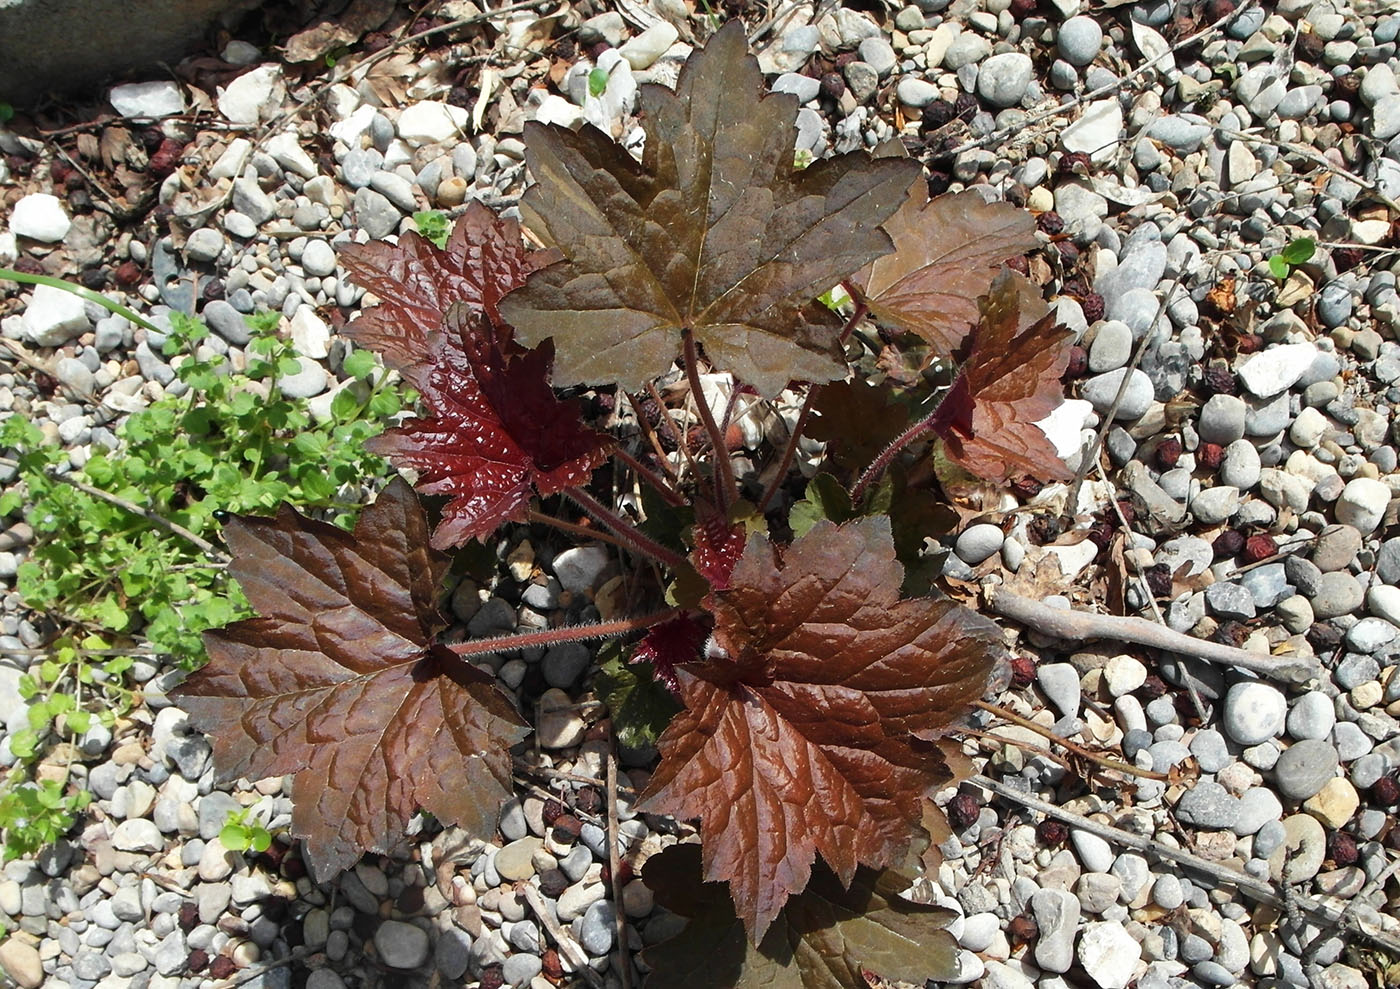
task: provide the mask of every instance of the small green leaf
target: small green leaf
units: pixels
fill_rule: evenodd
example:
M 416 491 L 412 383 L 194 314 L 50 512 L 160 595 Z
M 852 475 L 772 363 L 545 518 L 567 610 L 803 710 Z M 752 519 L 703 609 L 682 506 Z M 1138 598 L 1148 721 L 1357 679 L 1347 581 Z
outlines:
M 653 744 L 681 707 L 669 691 L 654 678 L 650 662 L 627 664 L 621 657 L 622 647 L 611 641 L 600 649 L 600 671 L 595 683 L 598 694 L 608 706 L 617 737 L 623 745 L 633 748 L 642 748 Z
M 589 95 L 596 98 L 601 96 L 606 90 L 609 80 L 609 75 L 608 71 L 599 67 L 596 67 L 590 71 L 588 78 Z
M 75 735 L 83 735 L 88 731 L 91 725 L 92 716 L 88 711 L 76 710 L 69 713 L 66 719 L 66 728 Z
M 344 420 L 352 417 L 359 411 L 359 403 L 349 389 L 343 389 L 334 396 L 331 403 L 331 413 L 337 420 Z
M 1271 273 L 1277 279 L 1283 280 L 1288 277 L 1290 270 L 1290 265 L 1285 261 L 1281 255 L 1273 255 L 1268 260 L 1268 266 Z
M 242 824 L 230 823 L 222 827 L 219 834 L 219 840 L 227 849 L 237 852 L 241 852 L 247 849 L 249 845 L 249 837 L 247 829 Z
M 1316 249 L 1316 240 L 1310 237 L 1305 237 L 1293 240 L 1283 248 L 1279 255 L 1284 261 L 1291 265 L 1296 265 L 1304 263 L 1313 257 Z
M 11 751 L 18 757 L 24 759 L 32 758 L 36 753 L 38 745 L 38 735 L 33 729 L 22 729 L 9 735 Z
M 371 351 L 358 350 L 347 355 L 342 363 L 342 368 L 344 372 L 357 380 L 365 380 L 374 370 L 377 364 Z
M 267 850 L 270 846 L 272 838 L 271 834 L 265 829 L 260 827 L 255 827 L 250 834 L 249 849 L 256 853 L 261 853 Z
M 827 519 L 840 524 L 856 516 L 850 502 L 849 494 L 836 478 L 828 473 L 816 474 L 808 484 L 804 498 L 793 505 L 789 517 L 789 522 L 795 538 L 805 535 L 819 519 Z

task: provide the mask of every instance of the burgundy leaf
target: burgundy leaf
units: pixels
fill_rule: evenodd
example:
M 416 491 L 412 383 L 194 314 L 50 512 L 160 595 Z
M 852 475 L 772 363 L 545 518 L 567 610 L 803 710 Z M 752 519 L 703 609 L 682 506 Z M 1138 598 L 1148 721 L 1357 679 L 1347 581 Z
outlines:
M 474 201 L 456 221 L 445 249 L 441 249 L 413 231 L 403 234 L 397 244 L 374 242 L 342 248 L 338 258 L 351 279 L 381 299 L 347 326 L 344 333 L 358 345 L 380 352 L 386 364 L 403 372 L 428 356 L 427 336 L 441 325 L 450 305 L 460 302 L 484 311 L 495 326 L 504 327 L 498 307 L 501 297 L 523 283 L 530 273 L 558 259 L 556 251 L 526 250 L 517 220 L 502 220 L 484 204 Z M 502 342 L 510 346 L 509 331 Z
M 587 483 L 611 440 L 582 424 L 577 401 L 560 401 L 548 384 L 553 349 L 549 344 L 509 357 L 498 329 L 485 314 L 456 303 L 448 308 L 442 332 L 426 337 L 427 358 L 416 366 L 427 418 L 413 419 L 368 441 L 367 448 L 418 472 L 420 492 L 450 496 L 431 544 L 440 549 L 487 536 L 507 520 L 524 520 L 533 490 L 544 496 Z
M 902 863 L 923 815 L 923 798 L 944 782 L 948 769 L 938 743 L 914 737 L 916 732 L 933 736 L 981 696 L 1002 638 L 996 624 L 944 599 L 898 599 L 904 569 L 896 560 L 888 518 L 863 518 L 839 527 L 823 519 L 782 553 L 761 534 L 752 535 L 726 590 L 716 590 L 707 601 L 717 621 L 706 660 L 676 671 L 685 708 L 657 742 L 662 759 L 641 801 L 642 809 L 700 821 L 707 881 L 729 881 L 739 917 L 757 942 L 789 897 L 805 888 L 818 852 L 845 885 L 861 863 L 876 868 Z
M 305 859 L 319 881 L 353 865 L 366 849 L 385 853 L 403 838 L 409 819 L 420 808 L 479 835 L 490 834 L 500 801 L 512 792 L 510 747 L 525 736 L 527 727 L 491 678 L 433 641 L 444 624 L 435 606 L 448 561 L 427 546 L 427 525 L 412 489 L 396 478 L 365 511 L 352 534 L 284 507 L 275 519 L 237 517 L 224 527 L 233 556 L 230 570 L 259 616 L 204 634 L 210 662 L 173 692 L 194 726 L 211 734 L 220 779 L 294 774 L 292 833 L 306 839 Z
M 982 318 L 972 337 L 971 352 L 936 413 L 931 427 L 943 440 L 947 457 L 975 476 L 998 484 L 1025 474 L 1042 481 L 1069 480 L 1073 476 L 1037 423 L 1051 414 L 1064 400 L 1061 378 L 1069 361 L 1073 332 L 1055 325 L 1053 314 L 1045 315 L 1026 325 L 1024 279 L 1008 270 L 999 275 L 982 301 Z
M 678 692 L 677 667 L 697 660 L 708 634 L 707 627 L 691 614 L 682 614 L 650 628 L 639 642 L 629 660 L 633 663 L 651 662 L 655 677 L 674 693 Z
M 697 519 L 693 529 L 694 549 L 691 558 L 696 569 L 709 583 L 712 589 L 720 590 L 729 587 L 730 573 L 744 551 L 746 528 L 742 523 L 732 523 L 712 511 Z

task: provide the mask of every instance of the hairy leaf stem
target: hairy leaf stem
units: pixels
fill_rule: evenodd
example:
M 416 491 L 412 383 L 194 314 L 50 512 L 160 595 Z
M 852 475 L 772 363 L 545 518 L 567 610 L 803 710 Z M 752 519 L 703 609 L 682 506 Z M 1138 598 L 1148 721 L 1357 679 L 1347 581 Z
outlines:
M 683 333 L 686 373 L 699 414 L 710 439 L 715 462 L 715 492 L 717 505 L 722 516 L 727 515 L 730 505 L 738 500 L 738 490 L 724 437 L 704 396 L 700 379 L 698 351 L 692 332 L 687 328 Z
M 929 415 L 917 422 L 889 444 L 866 469 L 851 489 L 851 501 L 853 505 L 859 504 L 869 486 L 878 481 L 893 460 L 903 448 L 916 441 L 931 430 L 937 411 L 936 407 Z
M 686 563 L 684 557 L 665 547 L 645 535 L 632 524 L 599 502 L 581 488 L 569 488 L 562 493 L 609 529 L 625 547 L 639 555 L 647 557 L 672 568 L 684 567 Z
M 681 609 L 670 608 L 633 618 L 524 633 L 496 636 L 447 645 L 448 649 L 460 656 L 467 657 L 492 653 L 511 652 L 538 646 L 550 646 L 568 642 L 576 642 L 613 637 L 648 628 L 681 614 Z
M 676 507 L 684 507 L 687 503 L 685 497 L 672 486 L 666 478 L 652 470 L 620 446 L 615 446 L 614 452 L 618 459 L 628 465 L 641 479 L 645 481 L 669 504 Z

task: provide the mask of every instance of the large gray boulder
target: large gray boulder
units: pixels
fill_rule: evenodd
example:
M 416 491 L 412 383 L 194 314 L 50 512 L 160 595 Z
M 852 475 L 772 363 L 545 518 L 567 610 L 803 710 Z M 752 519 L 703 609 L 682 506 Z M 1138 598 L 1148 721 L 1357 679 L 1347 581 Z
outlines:
M 233 18 L 259 4 L 259 0 L 0 0 L 0 100 L 22 106 L 45 94 L 77 91 L 129 70 L 147 68 L 163 60 L 176 60 L 193 50 L 219 17 Z

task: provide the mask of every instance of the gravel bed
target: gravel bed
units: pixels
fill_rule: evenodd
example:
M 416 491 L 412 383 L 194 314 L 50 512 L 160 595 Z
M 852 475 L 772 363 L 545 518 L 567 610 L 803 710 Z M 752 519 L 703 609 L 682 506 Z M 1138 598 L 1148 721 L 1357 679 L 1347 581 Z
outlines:
M 1091 473 L 1072 510 L 1091 539 L 1062 538 L 1046 524 L 1069 495 L 1062 485 L 1038 493 L 1035 511 L 972 525 L 948 538 L 944 575 L 956 582 L 995 573 L 1082 606 L 1099 594 L 1118 501 L 1131 529 L 1119 543 L 1127 611 L 1259 652 L 1316 654 L 1325 676 L 1297 688 L 1110 644 L 1071 648 L 1022 633 L 1023 674 L 997 701 L 1057 733 L 1172 779 L 1090 789 L 1058 763 L 1008 744 L 968 742 L 980 771 L 1084 815 L 1337 905 L 1368 930 L 1396 933 L 1400 743 L 1400 423 L 1400 261 L 1400 15 L 1383 3 L 1297 0 L 1235 6 L 1150 0 L 1091 10 L 1077 0 L 923 0 L 879 18 L 862 10 L 777 4 L 759 55 L 772 89 L 798 95 L 797 147 L 819 157 L 903 137 L 914 152 L 952 152 L 932 162 L 932 183 L 1030 207 L 1052 246 L 1028 264 L 1083 347 L 1082 372 L 1046 430 L 1076 467 L 1101 431 L 1107 478 Z M 227 852 L 217 834 L 230 809 L 245 807 L 274 831 L 290 823 L 289 779 L 215 786 L 209 748 L 165 697 L 172 673 L 137 663 L 146 705 L 73 768 L 96 797 L 85 824 L 47 852 L 0 869 L 0 968 L 25 989 L 211 989 L 235 978 L 244 986 L 560 985 L 572 972 L 519 887 L 532 886 L 606 986 L 621 986 L 613 911 L 627 915 L 629 950 L 666 938 L 679 925 L 632 876 L 615 904 L 605 878 L 604 788 L 606 741 L 589 689 L 593 657 L 583 646 L 563 646 L 493 663 L 501 682 L 541 715 L 525 756 L 540 770 L 503 810 L 491 844 L 436 827 L 318 887 L 283 843 L 258 856 Z M 282 118 L 320 86 L 235 39 L 219 55 L 232 71 L 207 93 L 159 79 L 110 91 L 121 114 L 157 117 L 184 164 L 159 189 L 167 225 L 122 231 L 55 181 L 43 144 L 0 129 L 0 177 L 7 191 L 0 260 L 140 274 L 120 295 L 158 325 L 171 309 L 198 309 L 230 356 L 248 343 L 245 313 L 280 310 L 303 367 L 282 389 L 327 405 L 344 383 L 338 330 L 363 294 L 340 275 L 335 248 L 412 229 L 415 210 L 456 208 L 472 197 L 508 207 L 525 182 L 523 122 L 594 123 L 635 147 L 637 85 L 673 81 L 689 47 L 664 17 L 649 27 L 585 2 L 556 27 L 555 60 L 498 61 L 484 120 L 456 73 L 488 45 L 473 33 L 405 70 L 390 101 L 382 84 L 333 85 L 312 114 Z M 1202 877 L 1050 822 L 966 783 L 931 896 L 960 912 L 961 982 L 991 987 L 1309 985 L 1338 989 L 1380 984 L 1364 937 L 1292 922 Z M 144 330 L 57 290 L 37 288 L 7 302 L 0 334 L 52 359 L 59 390 L 41 390 L 27 365 L 0 375 L 0 415 L 27 415 L 65 446 L 75 467 L 114 442 L 113 422 L 181 385 Z M 498 581 L 459 585 L 450 602 L 461 637 L 589 617 L 615 565 L 604 551 L 532 545 L 524 529 L 509 535 Z M 633 814 L 623 793 L 620 830 L 634 867 L 677 836 L 673 824 Z M 0 652 L 41 646 L 42 624 L 7 590 L 0 619 Z M 0 726 L 25 724 L 15 683 L 35 657 L 0 655 Z M 1300 236 L 1331 244 L 1279 281 L 1268 259 Z M 8 589 L 33 534 L 20 524 L 0 534 L 0 579 Z M 973 724 L 1013 741 L 1041 740 L 978 711 Z M 624 784 L 645 784 L 646 753 L 624 753 Z M 610 73 L 604 92 L 589 93 L 594 65 Z M 207 128 L 177 114 L 205 106 Z

